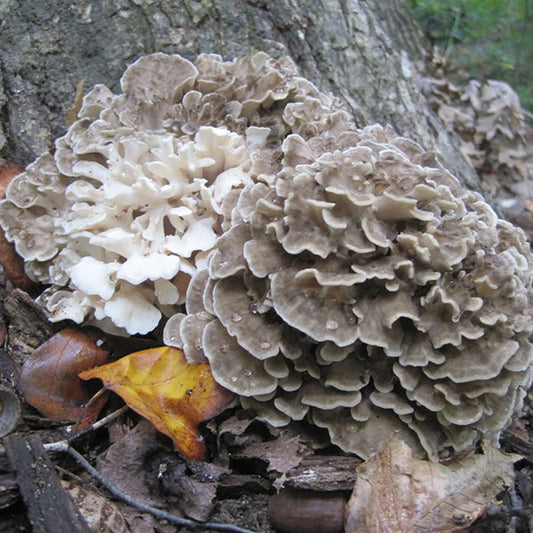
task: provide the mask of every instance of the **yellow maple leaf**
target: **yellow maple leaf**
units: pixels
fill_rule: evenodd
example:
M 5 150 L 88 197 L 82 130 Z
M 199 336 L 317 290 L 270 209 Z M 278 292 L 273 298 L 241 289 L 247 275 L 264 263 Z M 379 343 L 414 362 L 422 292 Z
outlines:
M 206 448 L 197 426 L 201 422 L 215 416 L 235 398 L 233 394 L 216 383 L 212 375 L 208 364 L 191 364 L 187 362 L 182 351 L 171 347 L 161 347 L 133 353 L 111 363 L 79 373 L 80 378 L 87 380 L 97 377 L 104 382 L 105 386 L 121 396 L 128 406 L 144 417 L 150 420 L 157 429 L 171 438 L 176 449 L 185 456 L 192 459 L 205 459 Z

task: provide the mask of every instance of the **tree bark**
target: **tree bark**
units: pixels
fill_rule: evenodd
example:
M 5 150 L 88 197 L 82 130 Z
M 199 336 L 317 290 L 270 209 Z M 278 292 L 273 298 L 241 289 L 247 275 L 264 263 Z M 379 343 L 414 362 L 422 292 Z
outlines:
M 273 56 L 290 55 L 300 67 L 301 73 L 321 88 L 341 98 L 361 126 L 374 123 L 390 124 L 401 134 L 419 142 L 428 149 L 433 149 L 447 168 L 469 186 L 478 189 L 479 183 L 475 171 L 458 151 L 452 138 L 432 112 L 418 88 L 415 64 L 424 54 L 423 38 L 409 11 L 406 0 L 311 0 L 100 0 L 47 0 L 43 1 L 5 0 L 0 6 L 0 126 L 0 155 L 24 165 L 53 146 L 53 140 L 65 131 L 65 116 L 73 101 L 77 83 L 83 79 L 87 89 L 95 83 L 104 83 L 115 91 L 119 90 L 119 79 L 126 66 L 140 56 L 157 51 L 181 54 L 190 59 L 203 52 L 217 53 L 228 59 L 262 49 Z

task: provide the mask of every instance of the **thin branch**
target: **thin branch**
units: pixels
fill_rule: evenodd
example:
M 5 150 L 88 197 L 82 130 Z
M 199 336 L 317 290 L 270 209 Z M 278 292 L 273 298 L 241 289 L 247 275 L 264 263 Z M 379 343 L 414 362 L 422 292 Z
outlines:
M 77 439 L 95 430 L 99 429 L 120 416 L 129 409 L 129 405 L 124 405 L 124 406 L 114 411 L 108 415 L 95 422 L 89 426 L 67 437 L 68 442 L 72 442 Z

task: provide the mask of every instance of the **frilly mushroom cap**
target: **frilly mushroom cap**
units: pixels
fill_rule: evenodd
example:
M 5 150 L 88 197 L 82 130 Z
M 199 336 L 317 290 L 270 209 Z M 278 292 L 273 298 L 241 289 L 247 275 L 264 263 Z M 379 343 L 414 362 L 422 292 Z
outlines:
M 313 134 L 323 129 L 324 114 L 320 94 L 312 84 L 299 77 L 290 59 L 275 60 L 262 53 L 225 62 L 217 55 L 200 55 L 195 64 L 177 55 L 156 54 L 141 58 L 127 69 L 121 80 L 122 94 L 115 95 L 103 85 L 96 85 L 85 97 L 77 119 L 57 143 L 53 154 L 43 154 L 12 182 L 0 207 L 0 223 L 24 260 L 29 278 L 50 286 L 39 296 L 54 321 L 66 319 L 95 324 L 114 333 L 147 333 L 155 328 L 163 316 L 171 316 L 185 300 L 185 287 L 191 276 L 204 265 L 206 253 L 213 248 L 219 235 L 233 223 L 226 205 L 234 193 L 279 166 L 273 153 L 281 154 L 278 140 L 289 133 L 308 130 Z M 313 100 L 313 117 L 307 117 L 307 111 L 298 107 L 308 99 Z M 339 112 L 333 122 L 346 121 L 347 114 Z
M 140 59 L 125 72 L 119 96 L 99 84 L 85 98 L 77 120 L 57 143 L 54 154 L 45 154 L 12 181 L 0 209 L 0 224 L 25 260 L 30 278 L 50 285 L 40 297 L 54 320 L 69 319 L 124 333 L 148 333 L 166 316 L 170 316 L 163 333 L 166 343 L 182 348 L 190 362 L 209 361 L 216 381 L 241 396 L 241 403 L 275 426 L 303 420 L 328 431 L 332 443 L 367 458 L 396 430 L 433 460 L 474 445 L 481 436 L 495 440 L 520 406 L 532 380 L 532 304 L 533 258 L 523 232 L 499 218 L 481 196 L 466 189 L 417 144 L 377 125 L 358 130 L 337 101 L 300 77 L 290 59 L 274 60 L 261 53 L 225 62 L 217 55 L 200 55 L 194 64 L 180 57 L 157 54 Z
M 259 416 L 277 426 L 304 419 L 328 431 L 332 442 L 365 458 L 377 450 L 392 431 L 401 431 L 417 450 L 433 460 L 474 445 L 482 435 L 494 440 L 520 406 L 532 379 L 532 304 L 533 258 L 523 232 L 499 218 L 479 194 L 467 190 L 416 144 L 398 136 L 390 129 L 374 126 L 362 130 L 326 131 L 308 140 L 297 134 L 289 134 L 282 143 L 283 160 L 267 187 L 256 183 L 245 185 L 235 202 L 231 217 L 238 223 L 224 232 L 208 259 L 209 268 L 193 276 L 194 306 L 189 315 L 196 328 L 204 320 L 203 349 L 218 381 L 241 395 L 243 406 L 255 409 Z M 245 367 L 249 379 L 235 373 Z

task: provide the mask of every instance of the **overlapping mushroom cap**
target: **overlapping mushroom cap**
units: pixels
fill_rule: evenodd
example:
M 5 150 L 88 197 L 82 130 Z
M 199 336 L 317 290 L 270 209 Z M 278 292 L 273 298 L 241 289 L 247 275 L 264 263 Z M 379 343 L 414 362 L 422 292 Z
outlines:
M 194 276 L 186 300 L 188 313 L 173 316 L 166 325 L 167 341 L 183 347 L 192 361 L 206 357 L 218 382 L 242 396 L 242 405 L 254 408 L 260 416 L 277 426 L 304 419 L 328 430 L 333 443 L 367 458 L 395 430 L 399 430 L 432 459 L 473 445 L 482 434 L 494 440 L 521 403 L 532 378 L 532 257 L 523 232 L 498 217 L 480 195 L 465 189 L 415 144 L 379 126 L 337 134 L 326 133 L 305 141 L 300 135 L 290 135 L 284 140 L 282 165 L 269 186 L 259 182 L 244 186 L 232 214 L 233 225 L 224 233 L 210 255 L 208 268 Z
M 269 167 L 271 151 L 262 156 L 261 148 L 284 137 L 288 131 L 318 132 L 323 120 L 335 121 L 330 98 L 320 95 L 314 86 L 297 75 L 290 59 L 276 61 L 261 53 L 226 63 L 217 55 L 201 55 L 194 64 L 176 55 L 156 54 L 142 58 L 128 68 L 120 82 L 124 93 L 114 96 L 105 86 L 97 85 L 87 94 L 77 120 L 57 142 L 54 154 L 44 154 L 10 184 L 6 199 L 0 206 L 0 222 L 26 264 L 27 272 L 31 279 L 51 285 L 39 298 L 50 311 L 52 320 L 69 319 L 94 323 L 103 328 L 120 333 L 146 333 L 157 327 L 162 315 L 172 315 L 184 299 L 185 287 L 222 230 L 224 202 L 232 192 L 255 180 L 257 172 Z M 320 97 L 328 102 L 328 117 L 321 113 Z M 284 105 L 274 109 L 280 99 Z
M 54 154 L 45 154 L 12 182 L 0 207 L 0 223 L 25 260 L 29 276 L 50 286 L 40 297 L 56 320 L 67 318 L 121 332 L 144 333 L 155 328 L 163 315 L 169 316 L 164 332 L 166 343 L 183 348 L 190 362 L 208 361 L 218 382 L 241 396 L 241 403 L 275 426 L 301 420 L 327 430 L 333 443 L 367 458 L 396 430 L 402 431 L 421 452 L 433 459 L 474 445 L 482 434 L 494 440 L 521 404 L 532 379 L 532 296 L 533 258 L 523 232 L 499 218 L 481 196 L 467 190 L 416 144 L 378 125 L 358 130 L 336 101 L 299 76 L 289 59 L 273 60 L 262 53 L 225 63 L 216 55 L 201 55 L 194 64 L 178 56 L 155 54 L 132 64 L 122 79 L 123 94 L 117 95 L 98 85 L 86 97 L 78 119 L 57 143 Z

